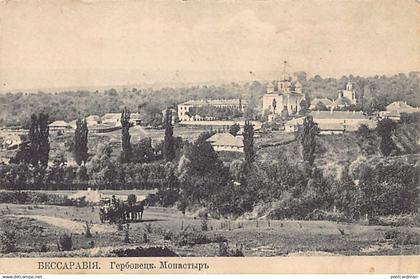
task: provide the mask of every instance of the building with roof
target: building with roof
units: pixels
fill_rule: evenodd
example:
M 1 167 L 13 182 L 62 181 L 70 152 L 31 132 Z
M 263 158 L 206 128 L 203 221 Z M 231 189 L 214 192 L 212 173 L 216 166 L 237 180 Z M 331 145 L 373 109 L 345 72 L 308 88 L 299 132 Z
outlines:
M 86 118 L 86 122 L 88 126 L 88 127 L 96 125 L 100 123 L 101 123 L 101 117 L 100 117 L 97 115 L 91 115 L 87 117 Z
M 130 123 L 133 125 L 141 125 L 141 121 L 142 121 L 140 114 L 141 113 L 131 113 L 130 116 Z
M 112 126 L 121 126 L 121 113 L 107 113 L 101 117 L 101 123 L 104 124 Z
M 351 82 L 348 82 L 345 89 L 340 91 L 337 99 L 333 101 L 330 107 L 334 109 L 339 108 L 344 108 L 352 106 L 357 104 L 357 100 L 355 91 Z
M 247 101 L 240 99 L 211 99 L 209 100 L 191 100 L 178 105 L 178 119 L 181 121 L 195 121 L 210 120 L 214 120 L 214 117 L 210 117 L 206 116 L 207 117 L 196 115 L 191 115 L 191 108 L 196 108 L 208 106 L 219 108 L 228 108 L 237 109 L 242 112 L 247 106 Z
M 317 111 L 309 113 L 313 117 L 313 121 L 318 124 L 319 129 L 321 134 L 341 134 L 347 131 L 356 131 L 362 124 L 366 125 L 370 129 L 376 128 L 377 123 L 377 119 L 365 115 L 360 111 L 334 111 Z M 299 125 L 302 125 L 305 117 L 296 118 L 286 122 L 285 127 L 285 132 L 293 132 L 297 131 Z
M 58 120 L 53 122 L 48 125 L 50 131 L 59 132 L 64 132 L 66 130 L 70 129 L 71 127 L 68 123 L 62 120 Z
M 330 99 L 326 98 L 314 98 L 311 102 L 309 109 L 314 110 L 316 109 L 319 104 L 325 105 L 324 106 L 328 109 L 330 109 L 332 107 L 332 103 L 333 103 Z
M 420 112 L 420 108 L 418 107 L 413 107 L 402 101 L 396 101 L 386 106 L 386 111 L 381 111 L 378 115 L 382 118 L 388 118 L 397 121 L 399 121 L 401 117 L 401 113 L 406 113 L 408 114 Z
M 263 98 L 263 112 L 268 111 L 272 114 L 281 114 L 285 112 L 289 115 L 293 115 L 299 113 L 301 109 L 301 102 L 306 99 L 302 91 L 302 85 L 297 81 L 293 82 L 291 77 L 284 72 L 283 77 L 280 81 L 275 81 L 271 83 L 267 87 L 267 91 Z
M 216 134 L 210 137 L 210 138 L 206 140 L 211 144 L 215 151 L 241 152 L 245 152 L 244 151 L 243 137 L 239 136 L 233 136 L 232 134 L 228 133 L 216 133 Z

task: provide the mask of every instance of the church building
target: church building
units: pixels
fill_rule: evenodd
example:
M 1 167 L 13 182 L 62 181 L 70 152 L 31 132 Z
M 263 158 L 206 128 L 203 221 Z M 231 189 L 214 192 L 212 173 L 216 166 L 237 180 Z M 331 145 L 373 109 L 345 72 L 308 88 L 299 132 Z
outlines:
M 298 113 L 301 109 L 301 102 L 306 98 L 302 92 L 302 85 L 297 81 L 293 82 L 291 77 L 284 73 L 282 80 L 271 83 L 267 86 L 267 93 L 263 97 L 263 111 L 268 111 L 272 114 L 279 114 L 286 113 L 286 111 L 288 115 L 293 115 Z

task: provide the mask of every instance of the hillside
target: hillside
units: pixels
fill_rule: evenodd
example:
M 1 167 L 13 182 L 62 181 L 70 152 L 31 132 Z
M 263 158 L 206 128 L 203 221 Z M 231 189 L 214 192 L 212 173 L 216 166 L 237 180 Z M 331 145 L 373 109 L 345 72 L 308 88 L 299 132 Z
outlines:
M 381 157 L 379 146 L 380 140 L 375 132 L 371 131 L 367 137 L 362 137 L 354 132 L 349 132 L 342 135 L 325 135 L 317 137 L 317 142 L 315 166 L 331 174 L 340 176 L 342 168 L 355 160 L 362 155 L 372 159 Z M 417 154 L 420 150 L 417 141 L 419 137 L 420 124 L 399 125 L 394 134 L 393 139 L 400 151 L 395 158 L 405 158 L 409 155 Z M 289 162 L 294 163 L 301 162 L 300 146 L 297 141 L 287 143 L 287 140 L 286 143 L 282 145 L 259 148 L 257 154 L 259 160 L 284 160 L 285 157 Z M 284 137 L 285 135 L 279 134 L 278 137 Z

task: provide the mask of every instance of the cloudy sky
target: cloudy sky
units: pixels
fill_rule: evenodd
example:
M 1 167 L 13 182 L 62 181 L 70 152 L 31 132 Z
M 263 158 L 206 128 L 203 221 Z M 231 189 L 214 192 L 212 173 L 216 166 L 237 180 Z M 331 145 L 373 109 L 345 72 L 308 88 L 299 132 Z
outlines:
M 281 72 L 283 60 L 287 60 L 291 71 L 299 71 L 326 76 L 386 74 L 419 70 L 420 39 L 416 19 L 420 18 L 420 3 L 415 0 L 380 0 L 336 1 L 323 0 L 291 1 L 232 1 L 178 1 L 174 0 L 156 1 L 46 1 L 33 1 L 11 0 L 0 3 L 0 74 L 1 90 L 71 86 L 90 86 L 117 85 L 162 82 L 193 82 L 223 80 L 247 81 L 256 79 L 263 80 L 272 79 Z

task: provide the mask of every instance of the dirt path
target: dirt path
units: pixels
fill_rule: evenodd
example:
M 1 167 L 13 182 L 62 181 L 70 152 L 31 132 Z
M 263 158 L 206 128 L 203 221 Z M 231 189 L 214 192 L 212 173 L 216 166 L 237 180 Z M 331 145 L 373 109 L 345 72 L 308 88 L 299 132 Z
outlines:
M 65 229 L 73 233 L 80 233 L 85 232 L 85 223 L 75 221 L 62 218 L 46 216 L 38 215 L 8 215 L 6 216 L 21 217 L 32 218 L 45 223 Z M 94 233 L 96 232 L 101 233 L 111 233 L 116 231 L 116 229 L 109 225 L 97 224 L 93 224 L 91 227 L 91 232 Z

